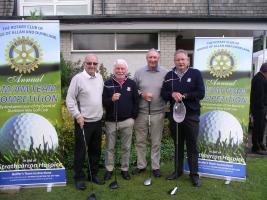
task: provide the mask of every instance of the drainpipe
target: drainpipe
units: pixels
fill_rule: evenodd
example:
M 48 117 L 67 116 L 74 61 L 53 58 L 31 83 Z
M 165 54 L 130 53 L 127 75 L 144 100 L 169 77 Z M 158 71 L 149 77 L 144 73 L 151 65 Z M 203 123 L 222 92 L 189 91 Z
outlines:
M 13 11 L 12 16 L 17 16 L 17 0 L 14 0 L 13 7 Z
M 208 5 L 208 16 L 210 16 L 210 0 L 207 1 Z
M 102 0 L 102 15 L 105 15 L 105 0 Z
M 90 1 L 92 2 L 91 9 L 91 14 L 94 15 L 94 0 Z

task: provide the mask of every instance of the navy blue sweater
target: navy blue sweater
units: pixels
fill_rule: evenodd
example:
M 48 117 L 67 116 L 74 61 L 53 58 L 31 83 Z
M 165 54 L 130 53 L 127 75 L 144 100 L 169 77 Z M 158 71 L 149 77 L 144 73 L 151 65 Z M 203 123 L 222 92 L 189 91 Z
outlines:
M 136 83 L 132 80 L 128 78 L 127 78 L 125 82 L 121 85 L 112 78 L 104 82 L 103 99 L 103 103 L 106 113 L 106 121 L 110 121 L 114 122 L 116 120 L 115 115 L 114 108 L 115 110 L 114 103 L 112 100 L 112 97 L 114 93 L 121 93 L 121 95 L 119 99 L 116 104 L 117 104 L 117 112 L 118 116 L 117 117 L 118 121 L 122 121 L 131 118 L 135 119 L 137 117 L 138 111 L 138 101 L 139 97 L 137 88 Z
M 185 105 L 187 110 L 187 114 L 194 113 L 200 114 L 200 100 L 204 98 L 205 93 L 205 89 L 203 79 L 201 74 L 199 70 L 191 68 L 190 67 L 186 73 L 185 73 L 181 79 L 180 81 L 180 79 L 175 72 L 175 68 L 174 68 L 166 74 L 161 91 L 161 95 L 164 100 L 166 101 L 170 101 L 170 105 L 171 111 L 175 102 L 173 98 L 172 97 L 172 92 L 178 92 L 184 95 L 185 95 L 185 99 L 183 101 Z

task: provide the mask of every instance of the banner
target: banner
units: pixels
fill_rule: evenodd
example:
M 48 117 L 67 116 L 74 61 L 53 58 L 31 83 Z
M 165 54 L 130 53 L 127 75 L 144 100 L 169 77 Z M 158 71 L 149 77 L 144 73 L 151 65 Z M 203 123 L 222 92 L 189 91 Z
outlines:
M 230 180 L 246 180 L 246 174 L 245 151 L 245 145 L 247 141 L 249 118 L 250 88 L 250 80 L 252 64 L 253 38 L 236 38 L 224 37 L 222 38 L 195 38 L 194 61 L 194 67 L 200 70 L 202 73 L 205 85 L 205 97 L 201 102 L 202 107 L 201 110 L 199 136 L 199 171 L 201 175 L 215 177 Z
M 57 131 L 61 124 L 61 88 L 59 64 L 60 64 L 60 48 L 59 25 L 59 21 L 28 21 L 0 21 L 0 124 L 0 186 L 22 185 L 39 186 L 41 185 L 66 184 L 65 169 L 58 157 L 58 138 Z

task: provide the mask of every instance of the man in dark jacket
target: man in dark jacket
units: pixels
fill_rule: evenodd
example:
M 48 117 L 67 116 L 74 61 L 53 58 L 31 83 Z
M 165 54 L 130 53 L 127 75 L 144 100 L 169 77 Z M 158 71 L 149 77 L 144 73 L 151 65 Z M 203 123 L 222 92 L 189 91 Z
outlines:
M 267 63 L 263 63 L 261 67 L 259 72 L 253 77 L 251 85 L 250 106 L 250 111 L 252 115 L 253 120 L 252 139 L 252 153 L 261 154 L 267 154 L 265 151 L 266 151 L 266 147 L 263 143 L 264 134 L 265 128 L 265 119 L 267 112 L 267 104 L 266 106 L 267 98 L 267 67 Z
M 137 116 L 138 112 L 138 99 L 139 97 L 137 87 L 135 82 L 126 76 L 127 72 L 127 65 L 126 61 L 122 59 L 117 59 L 114 65 L 114 76 L 110 79 L 106 81 L 104 85 L 103 98 L 103 104 L 105 108 L 106 112 L 106 143 L 107 141 L 105 160 L 106 174 L 105 172 L 104 180 L 109 180 L 112 175 L 114 167 L 114 149 L 116 142 L 117 134 L 120 134 L 121 146 L 121 175 L 125 180 L 129 180 L 130 176 L 128 172 L 129 164 L 130 153 L 134 120 Z
M 174 141 L 176 141 L 176 123 L 173 118 L 173 107 L 175 102 L 179 102 L 183 101 L 186 108 L 186 115 L 184 121 L 178 124 L 178 155 L 175 155 L 175 167 L 178 167 L 173 174 L 166 178 L 169 180 L 176 179 L 183 174 L 184 152 L 184 142 L 186 142 L 187 154 L 189 167 L 190 171 L 190 175 L 192 182 L 195 187 L 199 187 L 201 184 L 199 179 L 198 170 L 198 155 L 197 142 L 199 126 L 200 104 L 200 100 L 204 98 L 205 91 L 202 77 L 200 71 L 196 69 L 189 68 L 190 61 L 187 52 L 183 50 L 176 50 L 174 57 L 175 68 L 166 74 L 165 79 L 162 86 L 161 95 L 165 101 L 170 101 L 170 125 L 171 135 Z M 175 143 L 175 149 L 177 146 Z

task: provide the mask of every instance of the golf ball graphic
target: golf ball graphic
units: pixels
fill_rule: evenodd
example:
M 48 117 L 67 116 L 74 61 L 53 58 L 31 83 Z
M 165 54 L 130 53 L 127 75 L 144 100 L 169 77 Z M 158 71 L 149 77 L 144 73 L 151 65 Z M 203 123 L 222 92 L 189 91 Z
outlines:
M 3 154 L 9 151 L 15 152 L 19 152 L 23 150 L 28 151 L 32 144 L 34 149 L 37 148 L 44 150 L 45 145 L 47 149 L 53 149 L 57 148 L 58 144 L 58 138 L 57 133 L 53 125 L 45 118 L 37 114 L 31 113 L 22 113 L 13 116 L 6 121 L 1 130 L 0 135 L 0 150 Z
M 214 110 L 214 111 L 207 112 L 200 116 L 199 137 L 201 141 L 201 139 L 215 144 L 217 141 L 224 142 L 225 140 L 228 145 L 231 140 L 232 140 L 231 144 L 235 144 L 240 145 L 243 141 L 243 131 L 241 126 L 238 120 L 231 114 L 227 112 L 218 110 Z

